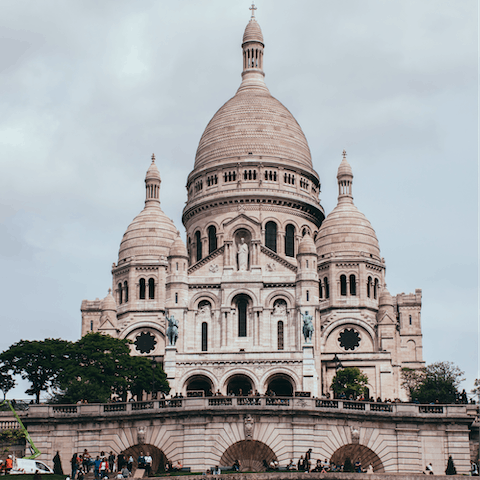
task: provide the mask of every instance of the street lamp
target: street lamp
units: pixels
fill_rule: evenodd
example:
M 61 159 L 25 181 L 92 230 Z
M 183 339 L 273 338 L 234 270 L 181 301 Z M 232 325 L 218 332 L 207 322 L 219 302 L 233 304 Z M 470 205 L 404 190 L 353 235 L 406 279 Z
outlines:
M 338 371 L 338 369 L 342 369 L 343 367 L 343 365 L 337 355 L 338 354 L 335 354 L 333 360 L 334 363 L 335 361 L 335 370 Z

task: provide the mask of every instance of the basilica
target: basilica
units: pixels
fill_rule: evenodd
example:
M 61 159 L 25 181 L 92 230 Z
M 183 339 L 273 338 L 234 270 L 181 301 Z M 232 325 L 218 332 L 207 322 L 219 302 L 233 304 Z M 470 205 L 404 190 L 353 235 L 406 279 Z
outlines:
M 318 173 L 314 170 L 311 153 L 303 131 L 288 109 L 272 96 L 264 80 L 264 40 L 260 27 L 253 14 L 243 34 L 240 85 L 234 96 L 217 111 L 201 136 L 193 168 L 186 181 L 187 201 L 183 211 L 186 245 L 175 225 L 161 210 L 161 178 L 153 155 L 145 179 L 145 207 L 129 225 L 120 244 L 118 260 L 112 267 L 112 289 L 103 300 L 82 301 L 82 336 L 92 331 L 132 340 L 132 354 L 150 357 L 163 365 L 173 392 L 185 395 L 273 393 L 278 396 L 332 396 L 331 382 L 340 367 L 358 367 L 368 378 L 369 397 L 407 400 L 407 393 L 401 386 L 401 368 L 422 368 L 421 291 L 393 296 L 386 289 L 386 265 L 373 227 L 353 202 L 353 173 L 345 151 L 329 161 L 338 161 L 338 204 L 326 217 L 319 199 L 321 185 Z

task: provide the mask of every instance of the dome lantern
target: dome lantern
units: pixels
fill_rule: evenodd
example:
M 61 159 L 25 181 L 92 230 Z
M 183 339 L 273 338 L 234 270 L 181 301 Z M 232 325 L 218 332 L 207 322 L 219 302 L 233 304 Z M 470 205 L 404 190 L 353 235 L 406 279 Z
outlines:
M 146 186 L 146 195 L 145 204 L 146 206 L 153 203 L 160 204 L 159 195 L 160 190 L 161 178 L 158 169 L 155 163 L 155 156 L 153 153 L 151 158 L 152 162 L 146 174 L 145 182 Z
M 338 170 L 337 177 L 339 190 L 339 194 L 338 198 L 339 202 L 344 201 L 353 202 L 352 188 L 353 178 L 353 173 L 351 167 L 346 158 L 346 150 L 343 150 L 343 158 Z
M 254 12 L 257 9 L 253 3 L 249 10 L 252 10 L 252 15 L 250 20 L 245 29 L 242 45 L 243 53 L 243 62 L 242 83 L 239 89 L 240 92 L 243 88 L 253 87 L 268 90 L 264 82 L 263 61 L 264 50 L 263 35 L 260 27 L 255 18 Z

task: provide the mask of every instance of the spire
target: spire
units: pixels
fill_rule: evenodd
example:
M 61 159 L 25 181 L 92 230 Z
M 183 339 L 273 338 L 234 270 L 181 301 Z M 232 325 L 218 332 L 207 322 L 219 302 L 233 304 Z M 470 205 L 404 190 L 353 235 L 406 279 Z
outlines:
M 146 197 L 145 204 L 146 206 L 160 203 L 159 199 L 159 195 L 161 180 L 160 174 L 158 169 L 155 163 L 155 156 L 153 153 L 151 158 L 152 162 L 150 166 L 147 171 L 145 180 L 146 188 Z
M 339 188 L 339 192 L 338 201 L 345 201 L 353 203 L 352 187 L 353 179 L 353 175 L 351 167 L 346 158 L 347 154 L 345 150 L 343 150 L 343 158 L 338 170 L 337 177 L 338 184 Z
M 262 31 L 258 23 L 255 18 L 255 12 L 256 8 L 254 2 L 250 8 L 252 12 L 251 18 L 245 29 L 242 46 L 243 52 L 243 63 L 242 82 L 239 91 L 245 88 L 254 87 L 266 89 L 264 81 L 263 62 L 263 55 L 264 47 Z

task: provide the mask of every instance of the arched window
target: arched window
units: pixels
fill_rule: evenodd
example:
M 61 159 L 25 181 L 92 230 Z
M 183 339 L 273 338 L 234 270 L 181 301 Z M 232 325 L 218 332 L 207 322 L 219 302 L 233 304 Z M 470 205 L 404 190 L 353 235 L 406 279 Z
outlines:
M 148 281 L 148 295 L 149 299 L 154 299 L 155 297 L 155 282 L 153 278 L 150 278 Z
M 319 285 L 319 298 L 322 299 L 323 299 L 323 286 L 320 280 Z
M 350 290 L 350 295 L 356 296 L 356 278 L 353 274 L 349 276 Z
M 328 279 L 326 276 L 324 279 L 325 296 L 326 299 L 330 298 L 329 297 L 329 286 Z
M 247 337 L 247 299 L 242 298 L 237 301 L 238 313 L 238 337 Z
M 347 294 L 347 282 L 346 277 L 345 275 L 341 275 L 340 278 L 340 284 L 341 292 L 340 292 L 342 296 L 346 296 Z
M 90 323 L 90 331 L 93 331 L 93 320 L 91 320 Z
M 271 221 L 266 223 L 265 230 L 265 246 L 275 252 L 277 252 L 277 226 L 275 222 Z
M 203 322 L 201 328 L 201 350 L 204 351 L 208 351 L 208 326 L 207 322 Z
M 139 298 L 141 299 L 145 299 L 146 297 L 146 282 L 144 278 L 141 278 L 139 282 Z
M 292 224 L 288 224 L 286 227 L 285 232 L 285 255 L 290 257 L 294 257 L 295 253 L 294 237 L 295 233 L 295 228 Z
M 216 227 L 212 225 L 208 229 L 208 243 L 209 247 L 208 250 L 209 254 L 213 252 L 213 251 L 217 249 L 217 240 Z
M 310 299 L 309 290 L 307 290 L 306 293 L 306 301 L 308 302 Z
M 370 298 L 371 296 L 372 277 L 370 276 L 369 275 L 367 282 L 367 297 Z
M 374 299 L 377 299 L 377 295 L 379 282 L 378 279 L 375 279 L 374 284 Z
M 202 249 L 201 236 L 199 231 L 198 230 L 195 234 L 196 250 L 196 260 L 197 262 L 201 260 L 202 258 Z
M 120 282 L 118 285 L 118 294 L 119 304 L 121 305 L 123 302 L 123 294 L 122 285 Z
M 129 298 L 128 282 L 124 281 L 124 302 L 127 303 L 129 299 Z
M 280 350 L 284 350 L 284 322 L 282 321 L 278 321 L 277 326 L 277 349 Z
M 178 304 L 178 293 L 175 293 L 175 303 Z
M 412 317 L 413 316 L 409 315 L 409 325 L 412 325 Z

